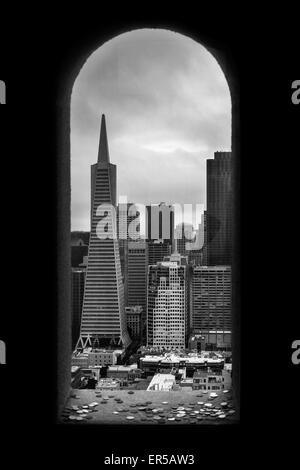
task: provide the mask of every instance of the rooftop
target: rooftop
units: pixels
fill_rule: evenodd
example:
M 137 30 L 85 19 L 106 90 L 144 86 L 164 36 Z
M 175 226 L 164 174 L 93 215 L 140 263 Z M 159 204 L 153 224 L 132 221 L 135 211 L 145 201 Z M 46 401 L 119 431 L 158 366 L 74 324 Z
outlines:
M 202 266 L 196 266 L 192 269 L 195 271 L 229 271 L 231 270 L 231 266 L 230 265 L 226 265 L 208 266 L 204 266 L 200 265 Z
M 120 372 L 124 371 L 124 372 L 128 371 L 135 370 L 137 369 L 137 365 L 136 363 L 131 365 L 125 366 L 121 365 L 109 366 L 109 369 L 107 369 L 111 372 Z
M 183 356 L 179 355 L 171 354 L 169 355 L 161 355 L 157 356 L 147 355 L 141 358 L 140 361 L 147 362 L 175 363 L 181 362 L 192 363 L 196 363 L 203 364 L 206 362 L 220 364 L 224 361 L 224 359 L 207 357 L 195 355 L 187 355 Z
M 175 382 L 175 376 L 172 374 L 155 374 L 152 379 L 147 389 L 147 391 L 169 391 L 173 386 Z
M 121 349 L 113 349 L 97 348 L 87 347 L 89 348 L 85 348 L 82 352 L 76 351 L 73 355 L 73 357 L 79 357 L 86 356 L 86 357 L 90 354 L 97 354 L 101 353 L 106 354 L 104 353 L 111 354 L 121 354 L 125 351 Z
M 155 425 L 159 424 L 172 425 L 202 424 L 207 425 L 214 425 L 233 424 L 238 422 L 237 412 L 235 413 L 231 389 L 227 393 L 217 392 L 217 398 L 210 399 L 209 393 L 202 393 L 198 391 L 187 391 L 183 389 L 179 391 L 161 391 L 151 392 L 143 390 L 135 391 L 132 395 L 125 390 L 116 390 L 107 392 L 96 390 L 73 390 L 72 397 L 70 397 L 62 417 L 62 422 L 81 425 L 105 424 L 114 425 L 138 424 Z M 91 408 L 88 413 L 77 413 L 72 407 L 79 408 L 94 403 L 98 404 Z M 220 419 L 216 413 L 222 409 L 221 403 L 227 403 L 225 417 Z M 179 414 L 178 407 L 185 408 Z M 78 422 L 74 417 L 83 417 Z M 206 407 L 205 403 L 211 403 L 211 407 Z M 128 416 L 133 417 L 128 420 Z

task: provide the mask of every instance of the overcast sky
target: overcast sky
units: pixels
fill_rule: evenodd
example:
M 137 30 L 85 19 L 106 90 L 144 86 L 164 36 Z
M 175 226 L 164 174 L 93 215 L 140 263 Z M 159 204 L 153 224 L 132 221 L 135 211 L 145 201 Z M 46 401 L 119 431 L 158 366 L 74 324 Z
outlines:
M 72 191 L 72 230 L 90 230 L 90 166 L 97 161 L 97 156 L 101 114 L 105 113 L 111 162 L 117 165 L 117 180 L 118 196 L 126 195 L 129 201 L 148 204 L 161 202 L 205 204 L 206 178 L 206 158 L 212 158 L 216 150 L 231 151 L 231 104 L 229 88 L 222 70 L 212 55 L 198 43 L 185 36 L 164 30 L 143 29 L 121 35 L 108 42 L 92 54 L 83 67 L 74 84 L 71 105 L 71 159 Z

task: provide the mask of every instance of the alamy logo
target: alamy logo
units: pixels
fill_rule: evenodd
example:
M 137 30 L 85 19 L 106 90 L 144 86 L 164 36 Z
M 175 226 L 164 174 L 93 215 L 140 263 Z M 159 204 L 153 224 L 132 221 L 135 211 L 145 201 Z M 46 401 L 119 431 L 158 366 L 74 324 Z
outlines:
M 296 105 L 300 104 L 300 80 L 296 80 L 292 82 L 292 89 L 296 90 L 292 93 L 291 99 L 293 104 Z
M 190 221 L 183 224 L 183 229 L 174 230 L 174 240 L 185 238 L 186 246 L 189 250 L 202 248 L 204 243 L 204 231 L 202 223 L 202 219 L 204 208 L 204 204 L 185 204 L 173 203 L 171 206 L 164 203 L 158 204 L 151 204 L 147 206 L 141 203 L 137 203 L 129 205 L 126 196 L 120 196 L 119 200 L 118 211 L 114 205 L 109 203 L 100 204 L 96 209 L 95 216 L 98 220 L 96 224 L 96 234 L 99 239 L 114 239 L 135 241 L 149 238 L 153 240 L 169 239 L 172 237 L 171 228 L 171 219 Z M 201 226 L 203 230 L 197 229 L 198 230 L 191 229 L 192 226 L 199 227 Z M 150 217 L 150 227 L 148 230 L 147 223 Z
M 0 104 L 6 104 L 6 86 L 4 81 L 0 80 Z
M 294 340 L 292 344 L 292 349 L 295 350 L 292 354 L 291 359 L 293 364 L 295 365 L 299 365 L 300 363 L 300 340 Z
M 4 341 L 0 340 L 0 364 L 6 364 L 6 346 Z

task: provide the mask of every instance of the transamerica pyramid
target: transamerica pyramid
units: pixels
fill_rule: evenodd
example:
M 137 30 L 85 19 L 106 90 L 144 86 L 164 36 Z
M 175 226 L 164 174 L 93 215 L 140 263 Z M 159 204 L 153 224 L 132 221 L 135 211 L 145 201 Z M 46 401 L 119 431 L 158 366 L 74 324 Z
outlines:
M 127 331 L 124 303 L 124 288 L 122 278 L 118 240 L 116 236 L 116 219 L 115 215 L 116 201 L 116 165 L 110 163 L 105 117 L 102 114 L 98 156 L 98 162 L 91 167 L 91 228 L 85 284 L 81 323 L 80 336 L 76 347 L 83 347 L 94 344 L 106 346 L 110 345 L 127 347 L 131 341 Z

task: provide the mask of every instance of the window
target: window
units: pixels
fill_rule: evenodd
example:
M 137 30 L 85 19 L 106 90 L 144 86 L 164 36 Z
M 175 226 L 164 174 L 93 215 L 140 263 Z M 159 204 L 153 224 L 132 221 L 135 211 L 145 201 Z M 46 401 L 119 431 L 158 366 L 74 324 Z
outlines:
M 59 151 L 63 159 L 68 153 L 68 143 L 63 142 Z M 59 354 L 64 354 L 65 357 L 67 357 L 66 349 L 68 349 L 67 344 L 64 344 L 64 341 L 57 341 L 60 346 Z M 62 119 L 63 129 L 61 130 L 67 133 L 68 127 L 68 120 L 65 115 L 60 119 Z M 58 314 L 58 318 L 64 319 L 63 310 L 67 305 L 64 300 L 60 306 L 61 310 L 61 314 Z M 68 210 L 64 206 L 58 209 L 65 215 L 60 219 L 67 219 L 68 215 Z M 62 280 L 62 276 L 60 274 L 59 279 L 61 288 L 62 287 L 66 286 L 66 293 L 68 289 L 67 284 Z M 66 384 L 61 384 L 63 385 L 57 388 L 62 392 L 62 394 L 66 393 L 67 388 Z M 64 182 L 65 181 L 69 180 L 64 178 L 67 175 L 63 175 L 64 170 L 59 168 L 59 178 L 63 178 Z M 59 329 L 59 334 L 63 339 L 65 336 L 65 330 L 63 327 Z M 60 233 L 64 233 L 64 229 L 62 225 L 60 225 L 59 228 Z M 63 242 L 59 247 L 58 254 L 61 253 L 61 247 L 63 250 Z M 64 361 L 61 361 L 59 367 L 64 368 Z M 64 400 L 61 398 L 59 401 L 61 404 Z M 64 376 L 64 374 L 59 374 L 60 378 Z M 67 376 L 68 371 L 65 371 L 65 376 Z M 62 241 L 66 237 L 61 237 Z M 73 72 L 73 77 L 75 76 L 75 72 Z M 238 133 L 235 131 L 234 136 Z M 63 197 L 62 193 L 58 194 Z M 64 322 L 62 320 L 61 324 Z M 60 102 L 60 100 L 57 101 Z

